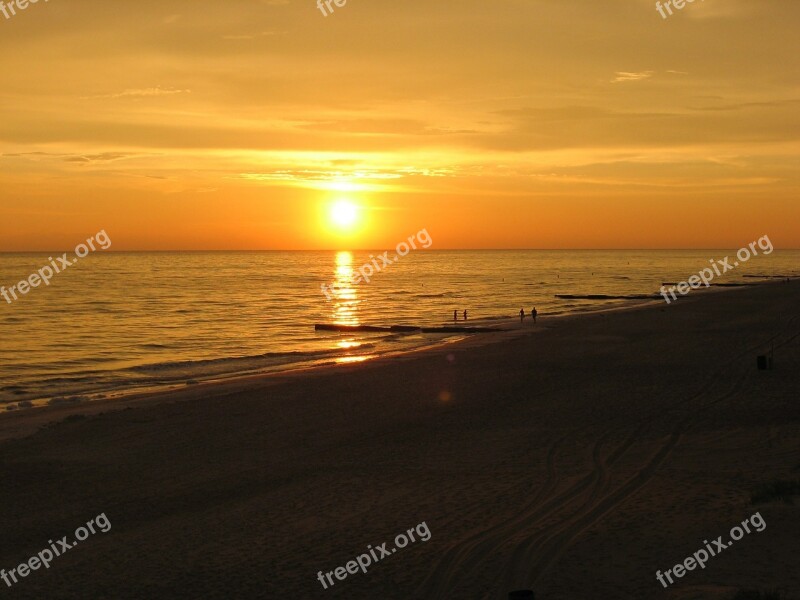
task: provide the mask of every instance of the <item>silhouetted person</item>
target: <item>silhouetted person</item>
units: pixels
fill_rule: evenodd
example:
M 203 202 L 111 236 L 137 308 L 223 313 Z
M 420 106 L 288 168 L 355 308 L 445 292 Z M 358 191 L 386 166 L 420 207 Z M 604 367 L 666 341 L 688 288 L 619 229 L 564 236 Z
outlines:
M 467 321 L 468 317 L 468 311 L 465 309 L 463 313 L 464 321 Z
M 524 320 L 525 314 L 524 312 L 524 309 L 521 309 L 519 315 L 520 313 L 520 318 L 521 324 Z
M 531 312 L 531 314 L 534 324 L 536 323 L 536 319 L 538 314 L 537 309 L 534 307 Z
M 453 314 L 454 318 L 454 322 L 457 322 L 458 318 L 458 311 L 456 310 L 455 309 Z

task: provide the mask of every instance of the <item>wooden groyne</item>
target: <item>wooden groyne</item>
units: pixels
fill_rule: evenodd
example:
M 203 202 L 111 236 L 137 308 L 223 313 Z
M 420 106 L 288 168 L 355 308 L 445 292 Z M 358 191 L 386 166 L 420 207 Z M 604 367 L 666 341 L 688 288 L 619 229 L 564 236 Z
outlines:
M 451 326 L 439 327 L 423 327 L 402 325 L 386 326 L 356 325 L 324 324 L 315 324 L 315 331 L 323 331 L 349 333 L 368 332 L 395 333 L 458 333 L 471 334 L 488 333 L 506 331 L 501 328 Z
M 657 294 L 649 295 L 616 295 L 594 294 L 583 295 L 561 294 L 556 294 L 555 297 L 559 299 L 580 300 L 648 300 L 661 298 L 661 296 Z

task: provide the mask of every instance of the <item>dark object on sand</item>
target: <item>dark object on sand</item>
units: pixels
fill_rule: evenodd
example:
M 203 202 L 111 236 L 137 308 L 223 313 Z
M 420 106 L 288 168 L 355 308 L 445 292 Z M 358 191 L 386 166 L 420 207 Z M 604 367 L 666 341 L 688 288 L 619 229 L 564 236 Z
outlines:
M 765 355 L 758 355 L 757 358 L 757 365 L 759 370 L 772 370 L 773 366 L 773 357 Z
M 757 366 L 759 370 L 773 370 L 774 350 L 774 345 L 775 344 L 771 345 L 769 353 L 766 355 L 761 355 L 757 356 Z
M 509 600 L 535 600 L 535 596 L 533 591 L 529 590 L 517 590 L 509 593 Z

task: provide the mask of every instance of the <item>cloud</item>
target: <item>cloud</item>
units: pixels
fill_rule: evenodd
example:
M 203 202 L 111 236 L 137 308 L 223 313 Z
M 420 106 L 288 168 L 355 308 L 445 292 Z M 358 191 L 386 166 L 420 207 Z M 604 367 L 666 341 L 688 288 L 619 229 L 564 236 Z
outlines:
M 734 111 L 757 108 L 773 109 L 785 107 L 791 108 L 794 105 L 800 103 L 800 99 L 789 99 L 785 100 L 764 102 L 744 102 L 736 104 L 721 104 L 714 106 L 699 107 L 695 110 L 706 111 Z
M 225 40 L 250 40 L 255 39 L 261 37 L 269 37 L 273 36 L 284 35 L 288 33 L 287 31 L 263 31 L 258 33 L 250 34 L 232 34 L 220 36 Z
M 638 81 L 648 79 L 652 77 L 656 73 L 653 71 L 645 71 L 641 72 L 615 72 L 616 77 L 610 82 L 615 83 L 633 81 Z
M 19 157 L 34 156 L 38 157 L 41 156 L 46 157 L 53 156 L 57 157 L 65 155 L 46 152 L 38 151 L 30 151 L 32 152 L 10 153 L 5 153 L 0 156 L 7 157 Z
M 38 162 L 42 159 L 58 159 L 63 162 L 76 163 L 108 163 L 126 159 L 153 156 L 148 154 L 128 152 L 106 152 L 87 154 L 56 153 L 40 151 L 31 151 L 33 152 L 9 153 L 0 154 L 3 158 L 24 158 Z
M 103 153 L 82 155 L 76 156 L 69 156 L 63 159 L 67 162 L 91 163 L 98 162 L 111 162 L 135 157 L 140 155 L 131 153 L 117 152 L 105 152 Z
M 307 121 L 297 125 L 301 129 L 314 131 L 333 132 L 344 132 L 354 134 L 419 135 L 429 136 L 434 135 L 449 135 L 478 133 L 473 129 L 457 129 L 445 127 L 435 127 L 420 119 L 386 118 L 365 118 L 338 119 Z
M 448 168 L 434 168 L 401 167 L 392 169 L 360 169 L 356 168 L 347 171 L 319 169 L 285 169 L 245 173 L 238 174 L 238 178 L 246 180 L 312 189 L 345 192 L 371 192 L 386 191 L 390 189 L 384 182 L 417 177 L 449 177 L 455 175 L 455 170 Z M 394 187 L 395 192 L 401 188 Z
M 182 90 L 178 89 L 163 89 L 157 86 L 157 87 L 134 89 L 127 89 L 122 92 L 118 93 L 89 96 L 83 96 L 82 99 L 115 98 L 133 97 L 134 98 L 148 97 L 165 96 L 187 93 L 191 93 L 191 90 L 186 89 Z

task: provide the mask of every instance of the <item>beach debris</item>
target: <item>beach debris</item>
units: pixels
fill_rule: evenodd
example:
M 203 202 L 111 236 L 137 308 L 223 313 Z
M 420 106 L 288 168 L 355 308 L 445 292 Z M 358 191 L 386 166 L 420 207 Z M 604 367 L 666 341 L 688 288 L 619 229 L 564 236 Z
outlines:
M 766 355 L 759 355 L 757 358 L 757 366 L 759 370 L 773 370 L 774 352 L 774 341 L 770 347 L 769 353 Z

